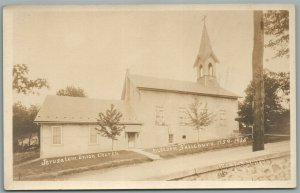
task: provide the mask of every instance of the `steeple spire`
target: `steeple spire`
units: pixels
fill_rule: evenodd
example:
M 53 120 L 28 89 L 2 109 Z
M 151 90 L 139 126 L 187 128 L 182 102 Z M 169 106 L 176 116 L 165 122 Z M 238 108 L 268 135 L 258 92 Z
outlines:
M 194 64 L 194 67 L 198 67 L 201 63 L 203 63 L 210 57 L 212 57 L 215 62 L 218 63 L 219 61 L 213 51 L 212 48 L 208 34 L 206 27 L 206 23 L 205 22 L 206 17 L 205 15 L 203 19 L 202 19 L 204 23 L 203 26 L 201 41 L 200 47 L 196 60 Z
M 211 43 L 207 32 L 205 20 L 206 20 L 206 16 L 204 16 L 202 20 L 204 24 L 203 25 L 202 35 L 201 39 L 200 48 L 195 61 L 194 66 L 197 72 L 197 81 L 199 84 L 203 84 L 204 86 L 215 87 L 219 87 L 218 83 L 216 79 L 216 63 L 220 63 L 213 51 Z

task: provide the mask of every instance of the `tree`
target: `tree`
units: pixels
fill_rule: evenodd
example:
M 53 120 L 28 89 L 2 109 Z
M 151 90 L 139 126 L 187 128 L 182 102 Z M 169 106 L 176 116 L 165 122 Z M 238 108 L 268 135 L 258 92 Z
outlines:
M 28 144 L 30 148 L 31 144 L 30 143 L 34 133 L 38 133 L 37 135 L 39 140 L 40 138 L 39 139 L 40 134 L 39 136 L 40 130 L 40 126 L 38 124 L 34 123 L 34 121 L 39 111 L 40 107 L 36 105 L 31 105 L 28 109 L 28 124 L 30 124 L 30 127 L 28 127 L 29 139 L 29 144 Z
M 28 75 L 29 71 L 27 65 L 23 64 L 17 64 L 13 66 L 13 91 L 14 89 L 17 93 L 30 94 L 28 93 L 34 94 L 38 94 L 37 90 L 46 87 L 44 88 L 49 88 L 49 85 L 46 79 L 38 78 L 34 80 L 29 79 Z
M 20 103 L 22 102 L 18 102 L 13 104 L 13 151 L 16 152 L 18 151 L 18 139 L 21 139 L 22 141 L 24 134 L 25 136 L 25 130 L 23 130 L 23 126 L 26 118 L 27 112 L 27 108 Z
M 82 88 L 78 87 L 71 86 L 67 86 L 66 88 L 58 90 L 56 93 L 56 95 L 61 96 L 65 96 L 80 97 L 87 97 L 86 93 L 85 92 Z
M 213 121 L 214 120 L 213 117 L 214 117 L 213 113 L 208 112 L 207 105 L 208 104 L 203 105 L 199 100 L 198 98 L 195 98 L 193 104 L 192 102 L 189 106 L 189 108 L 186 112 L 188 116 L 188 122 L 187 124 L 193 127 L 197 130 L 198 134 L 198 141 L 199 143 L 200 134 L 200 130 L 206 129 L 205 128 L 205 127 L 210 125 Z
M 121 132 L 125 129 L 125 126 L 120 124 L 120 121 L 122 117 L 123 116 L 121 112 L 120 112 L 116 109 L 115 108 L 113 104 L 112 103 L 110 109 L 107 109 L 104 114 L 103 112 L 99 113 L 99 118 L 97 119 L 97 123 L 100 127 L 100 129 L 96 128 L 95 128 L 99 133 L 99 134 L 112 140 L 112 151 L 114 148 L 114 140 L 117 140 L 117 136 L 120 136 Z
M 272 11 L 267 11 L 264 15 L 264 29 L 265 34 L 270 36 L 270 40 L 265 45 L 265 47 L 269 47 L 274 49 L 276 52 L 274 57 L 282 57 L 284 56 L 289 57 L 289 12 L 286 10 L 270 10 Z
M 33 123 L 34 120 L 38 112 L 39 108 L 38 106 L 32 105 L 28 108 L 23 106 L 21 102 L 13 103 L 13 150 L 14 152 L 18 150 L 18 139 L 26 139 L 29 135 L 29 142 L 28 146 L 31 146 L 30 142 L 33 135 L 36 131 L 38 134 L 39 139 L 39 126 Z M 18 93 L 27 94 L 39 94 L 38 90 L 44 88 L 49 88 L 49 85 L 46 79 L 38 78 L 33 80 L 28 77 L 29 71 L 27 65 L 23 64 L 17 64 L 13 66 L 13 80 L 12 84 L 13 86 L 13 90 Z
M 289 101 L 290 87 L 289 83 L 290 78 L 290 74 L 285 72 L 272 72 L 268 70 L 264 70 L 265 101 L 264 106 L 264 127 L 266 132 L 274 132 L 272 131 L 277 130 L 283 129 L 279 127 L 279 126 L 283 120 L 287 120 L 289 116 Z M 244 126 L 248 127 L 253 125 L 253 105 L 254 89 L 253 80 L 248 86 L 245 91 L 246 95 L 245 99 L 241 102 L 239 104 L 238 116 L 237 120 Z
M 28 146 L 30 147 L 30 142 L 32 137 L 34 133 L 38 133 L 38 139 L 39 137 L 39 126 L 33 122 L 39 110 L 39 106 L 32 105 L 28 108 L 25 106 L 20 103 L 22 102 L 18 102 L 13 104 L 13 145 L 14 151 L 15 153 L 18 149 L 18 139 L 24 140 L 22 139 L 28 138 L 29 142 Z

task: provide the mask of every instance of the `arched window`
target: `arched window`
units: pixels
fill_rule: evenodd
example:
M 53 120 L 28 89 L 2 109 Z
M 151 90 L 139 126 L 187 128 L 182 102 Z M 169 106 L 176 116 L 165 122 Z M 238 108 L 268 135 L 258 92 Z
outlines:
M 203 68 L 201 64 L 200 66 L 200 70 L 199 68 L 200 76 L 201 78 L 203 75 Z
M 209 73 L 210 74 L 208 75 L 213 76 L 213 67 L 211 63 L 209 63 L 209 69 L 208 67 Z

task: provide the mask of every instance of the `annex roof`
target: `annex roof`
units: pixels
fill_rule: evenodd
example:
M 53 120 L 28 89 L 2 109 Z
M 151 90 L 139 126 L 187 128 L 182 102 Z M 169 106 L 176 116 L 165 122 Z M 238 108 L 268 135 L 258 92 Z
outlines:
M 48 95 L 45 100 L 34 122 L 48 122 L 71 123 L 96 123 L 98 116 L 100 112 L 104 112 L 111 107 L 111 104 L 113 104 L 117 110 L 121 112 L 123 116 L 121 119 L 121 124 L 141 124 L 136 118 L 132 109 L 129 104 L 124 101 L 118 100 L 106 100 L 86 98 L 79 97 L 57 96 L 52 96 Z

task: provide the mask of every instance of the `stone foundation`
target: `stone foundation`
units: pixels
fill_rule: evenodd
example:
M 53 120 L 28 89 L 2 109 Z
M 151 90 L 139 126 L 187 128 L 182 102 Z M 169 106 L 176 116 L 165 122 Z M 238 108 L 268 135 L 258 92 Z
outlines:
M 290 180 L 291 173 L 290 168 L 290 155 L 284 155 L 286 156 L 269 159 L 264 159 L 247 161 L 235 162 L 227 164 L 221 164 L 217 170 L 211 171 L 190 176 L 178 179 L 179 180 L 185 180 L 189 181 L 198 180 L 220 180 L 224 181 L 228 180 L 239 181 L 243 180 L 246 181 L 257 181 L 255 180 L 264 181 L 277 181 Z

